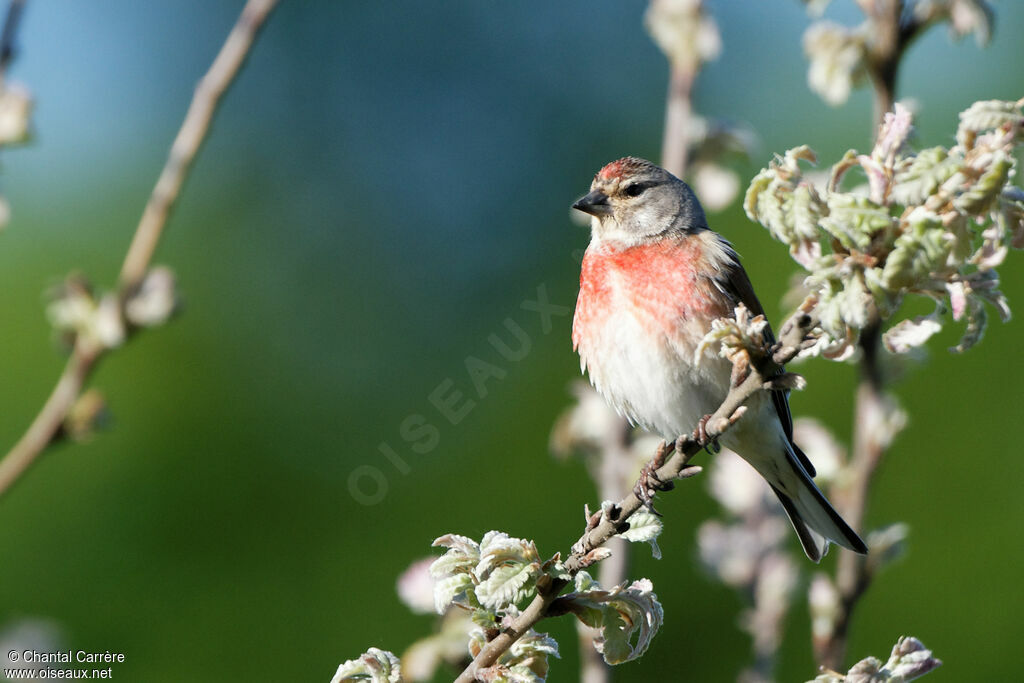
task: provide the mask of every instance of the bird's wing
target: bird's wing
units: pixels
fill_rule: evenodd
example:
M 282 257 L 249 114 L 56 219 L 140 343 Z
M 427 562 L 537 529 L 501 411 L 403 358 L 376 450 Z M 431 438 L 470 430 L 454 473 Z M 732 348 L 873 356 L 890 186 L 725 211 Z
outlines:
M 728 261 L 716 284 L 737 303 L 742 303 L 754 315 L 763 315 L 764 311 L 755 293 L 752 285 L 734 249 L 723 239 L 728 257 Z M 793 424 L 788 399 L 788 390 L 772 390 L 771 394 L 772 400 L 787 438 L 792 444 L 793 440 Z M 793 449 L 811 477 L 815 476 L 815 468 L 805 454 L 798 448 Z M 775 338 L 770 325 L 765 328 L 764 336 L 769 344 L 774 344 Z M 776 374 L 781 374 L 785 371 L 780 367 Z

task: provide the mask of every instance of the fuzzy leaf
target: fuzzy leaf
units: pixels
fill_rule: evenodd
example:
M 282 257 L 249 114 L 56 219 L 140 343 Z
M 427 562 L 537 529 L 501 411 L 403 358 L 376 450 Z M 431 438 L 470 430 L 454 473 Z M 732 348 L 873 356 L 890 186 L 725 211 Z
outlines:
M 893 162 L 900 154 L 913 131 L 911 111 L 900 103 L 896 103 L 893 112 L 888 112 L 884 115 L 882 124 L 878 133 L 876 145 L 872 151 L 872 157 L 881 162 L 887 167 L 891 167 Z
M 908 319 L 899 322 L 884 333 L 883 341 L 887 349 L 893 353 L 906 353 L 916 347 L 924 345 L 931 336 L 940 331 L 942 326 L 935 316 L 917 316 L 912 320 Z
M 476 674 L 476 680 L 486 683 L 544 683 L 546 676 L 540 676 L 527 666 L 508 666 L 499 664 L 478 670 Z
M 535 563 L 511 563 L 496 568 L 489 572 L 487 576 L 475 589 L 476 596 L 482 606 L 492 610 L 499 610 L 521 601 L 533 591 L 533 585 L 540 572 L 539 565 Z
M 344 681 L 372 681 L 372 683 L 401 683 L 401 667 L 399 659 L 393 653 L 375 648 L 370 648 L 357 659 L 347 661 L 340 665 L 330 683 L 340 683 Z
M 937 188 L 962 167 L 964 161 L 958 156 L 951 157 L 944 147 L 934 147 L 918 152 L 909 165 L 895 172 L 891 192 L 892 199 L 902 205 L 919 205 L 935 192 Z
M 509 651 L 512 656 L 517 659 L 523 659 L 540 655 L 547 655 L 559 657 L 559 650 L 558 643 L 546 633 L 538 633 L 532 630 L 523 636 L 512 645 Z
M 467 573 L 457 573 L 436 580 L 434 584 L 434 603 L 436 611 L 440 614 L 444 613 L 452 602 L 461 596 L 465 596 L 472 591 L 474 585 L 472 575 Z
M 536 548 L 532 541 L 511 537 L 507 533 L 496 531 L 489 531 L 483 538 L 480 545 L 480 561 L 475 570 L 478 579 L 482 579 L 492 569 L 507 563 L 539 563 L 540 559 Z
M 775 239 L 790 246 L 790 251 L 794 254 L 806 250 L 807 243 L 817 238 L 817 219 L 827 210 L 810 183 L 801 182 L 802 171 L 799 164 L 801 160 L 812 162 L 817 158 L 808 146 L 800 146 L 787 151 L 783 157 L 774 160 L 752 180 L 744 200 L 744 209 L 749 218 L 767 228 Z
M 549 666 L 548 661 L 549 656 L 559 657 L 557 642 L 549 636 L 530 629 L 500 657 L 495 665 L 477 671 L 476 680 L 492 683 L 542 683 L 546 680 Z M 470 634 L 470 654 L 475 657 L 486 644 L 486 637 L 482 629 L 474 629 Z
M 453 534 L 448 534 L 435 540 L 432 545 L 436 547 L 440 546 L 450 548 L 445 554 L 433 562 L 429 570 L 430 574 L 435 578 L 441 578 L 452 574 L 472 572 L 479 561 L 479 547 L 475 541 L 466 537 Z
M 949 10 L 950 14 L 950 32 L 954 38 L 959 39 L 971 34 L 975 36 L 977 46 L 985 46 L 991 38 L 995 14 L 990 4 L 984 0 L 952 0 Z
M 883 662 L 875 657 L 867 657 L 856 664 L 850 669 L 845 678 L 846 683 L 882 683 L 886 680 L 882 673 Z
M 657 516 L 646 510 L 641 509 L 629 517 L 630 529 L 618 535 L 630 542 L 647 542 L 651 544 L 653 556 L 657 559 L 661 559 L 661 552 L 656 540 L 663 528 L 663 523 Z
M 714 20 L 700 2 L 680 2 L 669 0 L 660 0 L 650 3 L 644 18 L 645 25 L 653 40 L 664 53 L 671 63 L 678 68 L 690 71 L 696 70 L 701 63 L 715 59 L 721 50 L 721 38 Z
M 960 114 L 960 123 L 957 135 L 957 141 L 963 144 L 968 137 L 968 133 L 975 134 L 1008 125 L 1020 127 L 1024 118 L 1020 112 L 1021 104 L 1017 102 L 990 100 L 976 102 Z
M 1018 188 L 1011 186 L 1004 189 L 999 208 L 997 219 L 1008 238 L 1011 247 L 1018 249 L 1024 249 L 1024 192 Z
M 883 282 L 890 288 L 909 288 L 919 281 L 927 277 L 944 264 L 951 248 L 943 230 L 941 220 L 934 214 L 919 207 L 907 219 L 910 229 L 896 240 L 894 250 L 888 256 L 883 273 Z
M 882 230 L 891 228 L 893 221 L 886 209 L 867 198 L 847 193 L 831 193 L 828 199 L 829 215 L 821 219 L 820 225 L 840 242 L 846 248 L 864 250 L 868 247 L 874 234 Z
M 941 661 L 933 657 L 931 652 L 917 639 L 913 637 L 901 637 L 893 648 L 890 658 L 886 663 L 885 668 L 890 672 L 891 680 L 896 681 L 911 681 L 924 675 L 941 665 Z
M 604 625 L 600 637 L 595 640 L 595 648 L 602 653 L 606 662 L 613 665 L 633 660 L 643 655 L 663 621 L 663 610 L 654 593 L 652 583 L 645 578 L 634 582 L 626 589 L 617 588 L 613 590 L 607 604 Z
M 853 85 L 862 80 L 866 72 L 865 68 L 866 46 L 862 32 L 853 30 L 829 21 L 820 20 L 808 27 L 803 38 L 804 51 L 810 62 L 808 73 L 808 86 L 830 105 L 837 106 L 846 101 Z
M 960 194 L 953 203 L 956 208 L 965 213 L 977 216 L 986 212 L 993 202 L 1001 193 L 1009 177 L 1013 164 L 1012 160 L 1000 151 L 996 151 L 989 167 L 976 182 Z

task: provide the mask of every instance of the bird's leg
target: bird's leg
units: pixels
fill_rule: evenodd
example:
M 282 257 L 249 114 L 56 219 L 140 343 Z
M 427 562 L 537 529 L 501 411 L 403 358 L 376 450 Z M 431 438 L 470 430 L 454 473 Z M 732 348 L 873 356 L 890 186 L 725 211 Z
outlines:
M 657 477 L 657 472 L 665 463 L 670 453 L 674 452 L 676 447 L 675 443 L 669 444 L 662 440 L 654 456 L 642 469 L 639 477 L 632 491 L 648 510 L 658 516 L 662 515 L 654 508 L 653 499 L 657 492 L 670 490 L 674 488 L 674 483 L 670 481 L 663 481 Z
M 706 413 L 699 421 L 696 429 L 694 430 L 693 437 L 699 443 L 704 445 L 704 448 L 709 454 L 714 455 L 721 451 L 721 447 L 716 438 L 710 438 L 707 432 L 707 424 L 712 416 Z

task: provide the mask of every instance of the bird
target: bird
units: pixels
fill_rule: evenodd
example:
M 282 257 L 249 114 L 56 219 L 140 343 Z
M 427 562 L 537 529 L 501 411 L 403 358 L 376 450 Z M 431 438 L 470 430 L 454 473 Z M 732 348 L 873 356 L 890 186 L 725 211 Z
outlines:
M 603 166 L 593 179 L 589 193 L 577 200 L 571 207 L 590 215 L 591 240 L 582 260 L 579 291 L 572 327 L 573 348 L 579 355 L 582 370 L 611 406 L 635 424 L 672 442 L 716 411 L 730 390 L 732 363 L 708 350 L 697 363 L 694 354 L 715 319 L 735 316 L 735 308 L 741 303 L 754 315 L 765 314 L 735 250 L 724 237 L 710 229 L 700 202 L 686 183 L 648 160 L 626 156 Z M 863 555 L 868 551 L 864 542 L 836 511 L 813 481 L 814 466 L 793 440 L 793 426 L 786 390 L 759 391 L 748 399 L 744 416 L 719 438 L 721 444 L 739 454 L 766 480 L 780 501 L 809 559 L 818 563 L 832 542 Z M 767 341 L 773 343 L 771 329 L 766 328 Z

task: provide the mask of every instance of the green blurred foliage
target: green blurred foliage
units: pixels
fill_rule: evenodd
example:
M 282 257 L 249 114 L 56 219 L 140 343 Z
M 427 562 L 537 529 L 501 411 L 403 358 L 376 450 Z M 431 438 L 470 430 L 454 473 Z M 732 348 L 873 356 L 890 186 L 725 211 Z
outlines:
M 579 367 L 569 345 L 570 316 L 557 316 L 545 335 L 538 315 L 520 306 L 543 285 L 553 303 L 572 306 L 586 231 L 569 222 L 568 206 L 603 163 L 622 155 L 658 156 L 667 67 L 641 26 L 642 3 L 345 3 L 282 3 L 221 110 L 156 259 L 175 268 L 187 302 L 182 315 L 164 328 L 144 334 L 105 361 L 91 383 L 106 394 L 115 422 L 89 443 L 54 447 L 0 503 L 0 623 L 35 616 L 58 622 L 68 647 L 126 653 L 113 675 L 125 681 L 328 680 L 339 662 L 373 646 L 400 651 L 432 626 L 430 617 L 412 617 L 393 592 L 396 576 L 445 531 L 479 537 L 490 528 L 535 539 L 542 554 L 564 553 L 580 531 L 582 504 L 597 501 L 581 465 L 557 463 L 547 454 L 547 435 Z M 0 329 L 0 438 L 13 444 L 47 395 L 63 363 L 44 319 L 41 292 L 75 268 L 109 285 L 194 85 L 231 24 L 241 2 L 110 3 L 94 6 L 67 1 L 30 4 L 12 77 L 29 85 L 38 101 L 33 144 L 4 154 L 1 180 L 15 217 L 0 240 L 4 321 Z M 949 328 L 895 388 L 912 418 L 879 473 L 868 517 L 871 526 L 902 520 L 911 526 L 909 557 L 885 573 L 857 609 L 850 658 L 886 654 L 900 634 L 914 634 L 946 662 L 935 680 L 1002 680 L 1012 671 L 1024 594 L 1020 589 L 1023 460 L 1019 458 L 1020 322 L 994 323 L 980 347 L 962 357 L 946 353 L 958 331 Z M 859 91 L 843 109 L 831 110 L 807 90 L 799 37 L 808 21 L 796 0 L 767 3 L 710 3 L 723 33 L 724 54 L 701 75 L 695 99 L 700 113 L 748 122 L 761 137 L 760 151 L 738 171 L 747 180 L 775 153 L 806 142 L 826 161 L 870 142 L 870 97 Z M 729 680 L 748 658 L 748 642 L 734 627 L 739 601 L 695 567 L 694 530 L 716 510 L 699 477 L 664 498 L 663 561 L 638 551 L 632 574 L 651 578 L 666 610 L 665 628 L 642 661 L 619 668 L 618 680 Z M 950 143 L 958 112 L 977 99 L 1020 98 L 1022 6 L 1002 2 L 993 46 L 951 45 L 941 30 L 931 32 L 907 54 L 899 94 L 918 101 L 921 145 Z M 734 241 L 773 319 L 796 264 L 735 206 L 712 217 L 713 225 Z M 853 368 L 817 361 L 801 366 L 810 388 L 793 399 L 794 415 L 814 415 L 846 435 L 852 411 Z M 793 609 L 778 678 L 803 681 L 813 675 L 805 607 Z M 508 316 L 528 331 L 533 348 L 521 362 L 503 361 L 486 342 Z M 359 465 L 377 466 L 387 478 L 383 503 L 360 506 L 348 492 L 348 474 Z M 449 424 L 427 398 L 446 378 L 477 403 L 458 425 Z M 439 446 L 425 455 L 413 452 L 398 430 L 415 413 L 439 428 Z M 573 680 L 577 656 L 570 622 L 549 623 L 563 647 L 551 680 Z M 477 398 L 463 363 L 468 355 L 491 361 L 508 373 Z M 1002 271 L 1011 305 L 1024 306 L 1023 255 L 1013 252 Z M 404 475 L 377 450 L 391 444 L 410 468 Z

